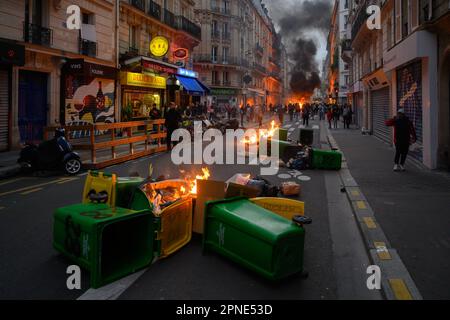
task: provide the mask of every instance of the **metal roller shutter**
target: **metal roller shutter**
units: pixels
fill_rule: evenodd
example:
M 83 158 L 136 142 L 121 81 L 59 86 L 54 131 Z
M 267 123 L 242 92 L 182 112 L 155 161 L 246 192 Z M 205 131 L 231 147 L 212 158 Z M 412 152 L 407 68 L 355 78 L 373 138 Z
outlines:
M 0 69 L 0 151 L 4 151 L 8 149 L 9 145 L 9 133 L 8 135 L 9 127 L 9 80 L 8 71 Z
M 390 107 L 390 89 L 391 88 L 387 87 L 382 89 L 374 91 L 373 90 L 371 94 L 372 114 L 373 134 L 377 137 L 388 143 L 392 143 L 392 130 L 385 125 L 385 121 L 391 118 Z
M 421 61 L 410 64 L 403 68 L 397 70 L 397 95 L 398 105 L 405 109 L 405 113 L 412 122 L 415 128 L 417 136 L 417 140 L 420 145 L 423 141 L 423 112 L 422 105 L 423 101 L 422 96 L 422 65 Z M 410 152 L 411 156 L 419 160 L 423 159 L 422 149 L 420 148 Z

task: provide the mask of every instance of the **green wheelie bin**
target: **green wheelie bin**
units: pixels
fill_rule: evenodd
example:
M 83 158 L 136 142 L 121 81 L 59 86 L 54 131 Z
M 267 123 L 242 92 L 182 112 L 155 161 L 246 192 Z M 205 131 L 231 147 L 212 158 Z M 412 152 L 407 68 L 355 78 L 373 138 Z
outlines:
M 311 163 L 313 169 L 333 170 L 340 170 L 342 166 L 342 153 L 335 151 L 327 151 L 316 149 L 312 149 L 312 153 L 311 155 L 312 159 Z
M 207 203 L 205 211 L 205 228 L 203 238 L 203 250 L 212 250 L 270 280 L 279 280 L 295 274 L 303 272 L 303 259 L 305 235 L 304 224 L 310 224 L 312 219 L 302 216 L 295 216 L 292 221 L 282 217 L 253 203 L 246 198 L 239 197 Z
M 96 204 L 90 203 L 69 206 L 57 209 L 54 215 L 53 236 L 53 245 L 55 249 L 83 268 L 87 269 L 90 273 L 91 287 L 98 288 L 144 268 L 152 263 L 154 247 L 154 225 L 152 212 L 148 210 L 137 211 L 116 207 L 111 207 L 106 204 Z
M 278 137 L 280 141 L 287 141 L 288 139 L 288 130 L 282 128 L 278 128 L 276 131 L 275 136 L 276 137 L 278 133 Z

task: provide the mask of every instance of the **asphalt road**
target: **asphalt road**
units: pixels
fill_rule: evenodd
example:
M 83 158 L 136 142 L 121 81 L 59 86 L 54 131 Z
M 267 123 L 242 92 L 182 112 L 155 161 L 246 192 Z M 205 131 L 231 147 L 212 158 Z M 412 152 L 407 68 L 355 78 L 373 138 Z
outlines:
M 368 259 L 344 195 L 339 194 L 340 183 L 336 173 L 320 171 L 304 171 L 303 177 L 308 176 L 310 181 L 302 181 L 302 196 L 298 199 L 306 202 L 306 215 L 313 217 L 313 224 L 307 227 L 307 235 L 305 249 L 305 269 L 309 271 L 309 276 L 306 280 L 298 276 L 276 283 L 270 283 L 215 254 L 202 255 L 200 238 L 195 236 L 190 244 L 169 258 L 157 262 L 149 268 L 121 295 L 120 299 L 336 299 L 350 298 L 357 299 L 380 299 L 379 292 L 369 292 L 366 287 L 366 270 Z M 56 208 L 80 202 L 84 183 L 84 175 L 72 178 L 56 176 L 47 178 L 23 177 L 0 181 L 0 299 L 77 299 L 89 289 L 89 273 L 82 272 L 82 290 L 68 290 L 66 286 L 66 268 L 72 263 L 52 249 L 52 215 Z M 201 166 L 173 166 L 169 154 L 162 154 L 112 167 L 105 170 L 125 177 L 137 171 L 141 176 L 147 176 L 148 167 L 151 162 L 157 176 L 164 175 L 168 178 L 178 178 L 180 169 L 197 171 Z M 226 180 L 236 173 L 241 172 L 259 174 L 259 167 L 246 165 L 209 165 L 214 180 Z M 317 123 L 313 123 L 316 143 L 324 142 Z M 285 180 L 276 176 L 267 178 L 273 183 L 278 184 Z M 290 128 L 293 135 L 298 135 L 298 124 L 292 123 Z M 281 174 L 290 170 L 282 169 Z

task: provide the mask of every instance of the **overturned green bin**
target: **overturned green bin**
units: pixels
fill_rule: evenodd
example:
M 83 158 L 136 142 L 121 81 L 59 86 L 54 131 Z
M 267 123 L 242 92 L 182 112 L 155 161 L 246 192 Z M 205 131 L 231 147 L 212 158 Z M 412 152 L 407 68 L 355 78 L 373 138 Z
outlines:
M 53 247 L 81 267 L 90 271 L 91 283 L 92 288 L 98 288 L 139 270 L 149 265 L 153 261 L 154 231 L 153 216 L 150 210 L 135 211 L 118 207 L 113 208 L 106 204 L 78 204 L 57 209 L 54 215 L 53 236 Z
M 328 151 L 313 149 L 311 157 L 312 157 L 312 161 L 311 161 L 313 169 L 334 170 L 340 170 L 342 166 L 342 153 L 335 151 Z
M 303 272 L 303 264 L 305 233 L 303 225 L 311 223 L 311 219 L 299 215 L 294 217 L 295 222 L 282 217 L 255 204 L 245 198 L 234 198 L 207 203 L 205 211 L 205 227 L 203 239 L 203 250 L 212 250 L 270 280 L 279 280 L 295 274 Z

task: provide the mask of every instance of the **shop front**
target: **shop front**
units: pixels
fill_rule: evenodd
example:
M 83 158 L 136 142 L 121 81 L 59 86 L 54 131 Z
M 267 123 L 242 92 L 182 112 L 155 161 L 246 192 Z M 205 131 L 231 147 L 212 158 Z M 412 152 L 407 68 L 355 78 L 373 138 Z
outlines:
M 396 73 L 397 77 L 397 106 L 404 109 L 407 116 L 412 122 L 416 131 L 417 141 L 421 145 L 423 141 L 423 115 L 422 80 L 422 64 L 421 59 L 405 66 L 398 68 Z M 423 156 L 421 148 L 417 148 L 411 151 L 411 155 L 421 161 Z
M 140 73 L 126 72 L 121 72 L 122 107 L 121 122 L 131 121 L 150 120 L 150 112 L 154 105 L 161 111 L 165 104 L 166 78 L 159 76 Z
M 110 67 L 86 62 L 82 59 L 70 60 L 64 65 L 62 70 L 61 85 L 62 91 L 61 98 L 62 100 L 60 118 L 62 124 L 69 125 L 83 125 L 95 123 L 112 123 L 116 122 L 118 117 L 116 113 L 116 91 L 117 69 Z
M 11 137 L 10 138 L 11 124 L 11 96 L 12 88 L 11 90 L 12 69 L 14 65 L 19 66 L 23 66 L 24 64 L 25 50 L 23 46 L 13 43 L 4 41 L 0 41 L 0 152 L 9 150 Z
M 183 107 L 192 104 L 201 102 L 201 98 L 209 94 L 210 93 L 210 89 L 200 81 L 198 79 L 198 75 L 195 71 L 179 68 L 176 75 L 174 75 L 175 84 L 176 84 L 174 88 L 177 89 L 175 93 L 175 102 L 179 105 Z
M 238 91 L 234 89 L 222 88 L 212 88 L 210 93 L 217 105 L 218 106 L 222 106 L 229 105 L 232 107 L 236 107 L 238 102 L 237 100 L 238 92 Z

